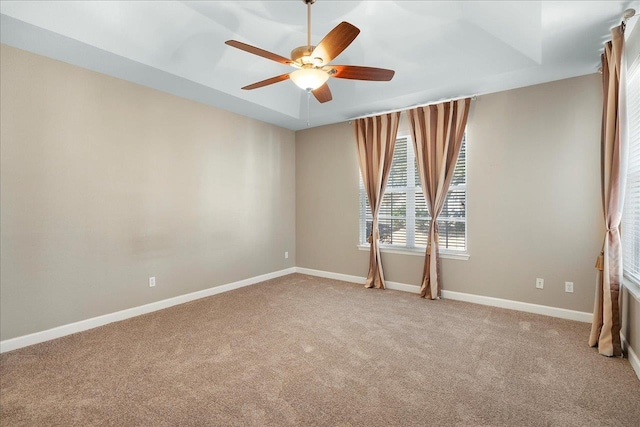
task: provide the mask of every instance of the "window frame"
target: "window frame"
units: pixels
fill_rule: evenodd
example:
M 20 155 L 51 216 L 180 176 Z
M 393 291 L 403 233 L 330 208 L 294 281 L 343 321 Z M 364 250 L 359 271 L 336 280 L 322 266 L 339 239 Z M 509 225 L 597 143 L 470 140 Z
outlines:
M 623 239 L 621 243 L 622 247 L 623 261 L 623 275 L 622 284 L 636 300 L 640 301 L 640 282 L 638 279 L 631 276 L 624 267 L 625 261 L 625 243 Z M 632 64 L 628 69 L 627 77 L 628 77 L 627 81 L 629 84 L 632 79 L 628 78 L 634 76 L 640 80 L 640 55 L 634 59 Z M 622 230 L 624 230 L 624 210 L 623 212 L 623 217 L 621 223 Z M 627 103 L 633 100 L 631 96 L 627 96 Z M 640 99 L 635 101 L 640 103 Z
M 438 221 L 464 222 L 465 250 L 454 250 L 443 248 L 439 250 L 440 257 L 445 259 L 466 260 L 470 258 L 469 252 L 468 223 L 469 208 L 468 203 L 468 190 L 469 186 L 468 175 L 468 145 L 465 160 L 465 184 L 455 185 L 450 185 L 448 191 L 459 189 L 464 189 L 465 211 L 464 219 L 449 217 L 439 217 Z M 415 198 L 416 190 L 421 188 L 419 181 L 419 177 L 414 174 L 408 175 L 406 187 L 387 187 L 384 193 L 404 193 L 406 197 L 406 214 L 404 218 L 406 222 L 407 240 L 415 242 L 415 221 L 429 219 L 415 216 Z M 366 224 L 367 220 L 366 209 L 362 205 L 366 205 L 366 193 L 363 200 L 362 181 L 360 173 L 358 191 L 359 197 L 359 240 L 358 249 L 364 251 L 370 251 L 370 244 L 366 242 Z M 420 256 L 425 256 L 426 246 L 405 246 L 380 243 L 380 251 L 386 253 Z M 405 138 L 407 142 L 407 169 L 415 167 L 415 153 L 413 147 L 413 141 L 409 131 L 399 131 L 396 137 L 396 141 Z M 391 216 L 382 215 L 378 219 L 398 219 Z M 467 132 L 465 129 L 465 145 L 466 143 Z M 414 238 L 409 238 L 410 233 Z

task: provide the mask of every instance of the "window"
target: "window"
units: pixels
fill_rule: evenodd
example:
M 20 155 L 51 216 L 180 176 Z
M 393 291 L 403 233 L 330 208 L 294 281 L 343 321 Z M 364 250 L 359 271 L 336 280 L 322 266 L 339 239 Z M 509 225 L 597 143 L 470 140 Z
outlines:
M 409 135 L 399 135 L 397 139 L 389 178 L 379 213 L 379 227 L 381 248 L 421 249 L 423 254 L 428 241 L 430 220 L 431 220 L 422 191 L 412 143 Z M 438 219 L 440 252 L 466 252 L 466 135 L 465 133 L 460 153 L 442 213 Z M 360 178 L 360 245 L 367 245 L 372 229 L 372 215 L 362 180 Z
M 622 235 L 623 259 L 625 282 L 631 282 L 640 297 L 640 248 L 640 59 L 636 59 L 627 76 L 627 102 L 629 149 L 625 202 L 621 230 Z

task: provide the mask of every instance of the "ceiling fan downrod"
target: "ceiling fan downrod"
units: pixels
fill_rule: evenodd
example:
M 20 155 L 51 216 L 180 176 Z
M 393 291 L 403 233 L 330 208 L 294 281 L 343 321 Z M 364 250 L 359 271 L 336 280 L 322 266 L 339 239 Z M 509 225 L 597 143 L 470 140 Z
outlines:
M 307 6 L 307 46 L 310 51 L 311 47 L 311 5 L 315 3 L 315 0 L 302 0 Z
M 322 58 L 311 58 L 311 55 L 316 46 L 311 44 L 311 5 L 315 3 L 316 0 L 303 0 L 301 1 L 307 5 L 307 41 L 306 45 L 301 46 L 294 48 L 291 52 L 291 59 L 303 67 L 310 67 L 317 66 L 322 64 Z

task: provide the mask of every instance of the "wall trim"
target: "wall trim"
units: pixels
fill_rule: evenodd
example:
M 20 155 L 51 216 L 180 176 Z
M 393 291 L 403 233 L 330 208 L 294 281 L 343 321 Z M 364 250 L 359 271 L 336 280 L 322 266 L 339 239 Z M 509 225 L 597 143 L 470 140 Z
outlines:
M 526 312 L 587 323 L 591 323 L 593 319 L 593 313 L 579 311 L 537 304 L 485 296 L 444 290 L 442 292 L 443 297 L 451 299 L 485 305 Z
M 626 354 L 629 361 L 639 380 L 640 378 L 640 359 L 633 349 L 629 344 L 625 337 L 621 332 L 621 337 L 623 350 Z
M 296 267 L 281 270 L 202 290 L 123 310 L 87 319 L 38 332 L 5 340 L 0 342 L 0 353 L 6 352 L 88 330 L 114 322 L 123 320 L 199 299 L 229 291 L 286 275 L 296 273 Z
M 306 268 L 300 267 L 296 267 L 296 271 L 297 273 L 326 278 L 354 283 L 363 284 L 365 283 L 366 279 L 365 277 L 344 274 Z
M 578 311 L 554 307 L 517 301 L 479 295 L 443 290 L 442 295 L 443 298 L 508 309 L 526 312 L 560 318 L 582 322 L 591 323 L 593 317 L 592 313 Z M 343 274 L 305 268 L 295 267 L 298 273 L 361 284 L 365 283 L 366 278 L 364 277 Z M 414 293 L 419 293 L 419 286 L 415 285 L 405 284 L 391 281 L 387 281 L 386 284 L 388 289 Z
M 0 341 L 0 353 L 6 352 L 47 341 L 141 315 L 184 303 L 229 291 L 293 273 L 298 273 L 361 284 L 365 283 L 365 277 L 299 267 L 289 268 L 198 291 L 135 307 L 91 318 L 22 336 Z M 590 313 L 503 299 L 472 294 L 443 290 L 442 294 L 444 298 L 544 315 L 589 323 L 593 319 Z M 390 281 L 386 281 L 388 289 L 419 294 L 419 286 Z M 636 372 L 640 373 L 640 360 L 631 347 L 627 344 L 629 359 Z

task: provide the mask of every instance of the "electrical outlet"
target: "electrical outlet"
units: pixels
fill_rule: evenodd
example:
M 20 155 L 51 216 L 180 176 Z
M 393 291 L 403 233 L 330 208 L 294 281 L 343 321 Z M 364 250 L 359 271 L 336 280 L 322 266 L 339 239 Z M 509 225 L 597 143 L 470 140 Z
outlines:
M 288 259 L 289 255 L 288 252 L 285 252 L 284 255 L 285 259 Z
M 569 293 L 573 293 L 574 291 L 574 283 L 572 282 L 565 282 L 565 292 Z
M 150 277 L 149 280 L 149 287 L 155 287 L 156 285 L 156 278 L 154 277 Z
M 535 285 L 537 289 L 543 289 L 544 287 L 544 279 L 540 278 L 537 278 L 536 281 L 536 285 Z

